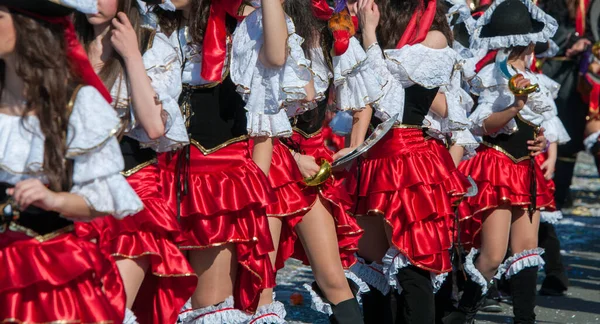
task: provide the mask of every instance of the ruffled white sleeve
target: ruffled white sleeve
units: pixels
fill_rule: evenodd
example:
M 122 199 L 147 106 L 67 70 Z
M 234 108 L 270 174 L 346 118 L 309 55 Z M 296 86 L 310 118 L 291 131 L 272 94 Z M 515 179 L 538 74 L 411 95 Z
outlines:
M 552 143 L 565 144 L 571 139 L 562 122 L 559 118 L 557 110 L 555 106 L 555 109 L 551 111 L 543 113 L 544 120 L 541 125 L 544 129 L 544 135 L 549 142 Z
M 67 157 L 74 161 L 73 180 L 73 186 L 71 192 L 84 198 L 91 209 L 102 214 L 109 214 L 119 219 L 138 212 L 144 208 L 139 198 L 120 173 L 124 167 L 124 163 L 117 139 L 114 137 L 121 124 L 114 110 L 104 99 L 95 88 L 87 86 L 79 89 L 70 119 L 67 137 Z
M 141 125 L 136 125 L 127 135 L 139 141 L 142 147 L 150 147 L 159 152 L 165 152 L 177 149 L 188 144 L 189 142 L 185 125 L 178 103 L 178 99 L 182 89 L 181 74 L 181 64 L 175 48 L 171 45 L 168 38 L 163 33 L 157 33 L 154 39 L 152 47 L 143 54 L 143 61 L 148 76 L 151 80 L 152 85 L 162 105 L 163 112 L 166 117 L 165 130 L 165 134 L 158 139 L 154 140 L 149 137 Z
M 508 89 L 503 90 L 496 88 L 487 88 L 480 91 L 478 105 L 469 117 L 471 124 L 473 134 L 481 136 L 486 135 L 483 126 L 484 121 L 488 118 L 495 112 L 499 112 L 505 109 L 513 103 L 514 101 L 512 94 L 510 94 Z M 506 125 L 495 133 L 488 135 L 495 136 L 500 133 L 511 134 L 517 131 L 517 126 L 515 121 L 512 118 Z
M 372 71 L 367 61 L 367 56 L 360 43 L 355 37 L 351 37 L 349 46 L 347 50 L 343 55 L 332 57 L 334 77 L 334 84 L 336 88 L 337 109 L 342 110 L 356 110 L 363 109 L 366 105 L 370 105 L 379 100 L 383 95 L 382 87 L 386 83 Z
M 466 115 L 473 109 L 474 102 L 470 96 L 461 86 L 462 80 L 460 70 L 455 70 L 449 85 L 441 86 L 439 91 L 445 95 L 448 114 L 446 118 L 443 118 L 441 125 L 441 132 L 448 133 L 454 131 L 469 129 L 470 127 L 470 122 Z
M 384 121 L 390 118 L 396 114 L 398 114 L 398 121 L 401 121 L 404 111 L 404 103 L 405 95 L 404 88 L 400 82 L 394 76 L 388 68 L 387 64 L 380 47 L 376 42 L 367 49 L 367 61 L 371 70 L 379 76 L 384 81 L 383 94 L 381 99 L 373 105 L 375 116 Z
M 460 130 L 458 131 L 453 131 L 451 139 L 454 145 L 460 146 L 464 148 L 464 152 L 462 160 L 468 160 L 476 155 L 476 149 L 478 148 L 479 144 L 473 135 L 469 130 Z
M 248 131 L 250 135 L 273 136 L 278 136 L 291 134 L 291 126 L 286 126 L 286 130 L 282 132 L 284 114 L 279 111 L 289 105 L 306 98 L 306 92 L 304 88 L 310 81 L 312 77 L 309 67 L 311 62 L 306 58 L 301 47 L 303 40 L 299 35 L 295 34 L 295 28 L 292 21 L 286 16 L 288 32 L 288 53 L 284 67 L 274 69 L 266 67 L 259 61 L 259 54 L 263 44 L 262 10 L 258 8 L 243 20 L 238 26 L 233 35 L 231 69 L 231 79 L 237 86 L 237 90 L 245 101 L 248 119 Z M 260 119 L 269 119 L 264 121 Z

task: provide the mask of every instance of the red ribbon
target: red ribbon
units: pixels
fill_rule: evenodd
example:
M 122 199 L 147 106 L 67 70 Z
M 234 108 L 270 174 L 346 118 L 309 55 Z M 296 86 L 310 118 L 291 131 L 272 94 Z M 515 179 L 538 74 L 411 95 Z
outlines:
M 436 13 L 436 0 L 428 0 L 427 6 L 424 11 L 422 2 L 420 6 L 413 14 L 400 40 L 396 46 L 396 50 L 406 45 L 412 45 L 420 43 L 424 41 L 431 26 Z
M 238 11 L 244 0 L 213 0 L 211 4 L 210 12 L 204 37 L 202 49 L 203 53 L 201 76 L 204 80 L 211 82 L 218 82 L 222 81 L 223 70 L 227 54 L 227 39 L 226 18 L 227 14 L 239 20 Z
M 329 20 L 332 16 L 334 12 L 333 8 L 330 7 L 326 0 L 311 0 L 312 4 L 312 11 L 314 15 L 317 19 L 325 21 Z
M 110 104 L 112 101 L 112 97 L 102 81 L 95 72 L 88 58 L 86 51 L 78 40 L 75 28 L 70 17 L 69 16 L 61 17 L 48 17 L 22 10 L 18 8 L 10 8 L 16 11 L 20 12 L 35 19 L 41 20 L 52 24 L 61 25 L 64 29 L 64 38 L 66 46 L 67 58 L 71 66 L 73 72 L 84 84 L 95 87 Z
M 494 0 L 481 0 L 479 4 L 479 8 L 480 7 L 487 5 L 491 5 L 493 1 Z
M 495 60 L 498 50 L 494 50 L 490 51 L 476 64 L 475 71 L 477 73 L 484 67 L 490 63 L 491 61 Z

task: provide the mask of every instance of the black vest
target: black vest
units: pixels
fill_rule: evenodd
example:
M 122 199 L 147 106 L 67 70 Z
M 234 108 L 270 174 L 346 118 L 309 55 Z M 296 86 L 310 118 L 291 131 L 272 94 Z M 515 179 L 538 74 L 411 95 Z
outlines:
M 482 144 L 500 151 L 509 157 L 516 163 L 530 158 L 530 152 L 528 149 L 527 141 L 532 140 L 536 138 L 539 127 L 532 124 L 526 121 L 518 114 L 514 119 L 516 122 L 518 129 L 515 133 L 509 135 L 507 134 L 499 134 L 495 137 L 488 136 L 484 136 Z
M 402 125 L 422 126 L 424 120 L 438 92 L 439 87 L 429 89 L 417 84 L 415 84 L 405 89 L 405 95 L 404 110 L 402 118 Z M 376 127 L 381 121 L 377 118 L 372 118 L 371 126 Z

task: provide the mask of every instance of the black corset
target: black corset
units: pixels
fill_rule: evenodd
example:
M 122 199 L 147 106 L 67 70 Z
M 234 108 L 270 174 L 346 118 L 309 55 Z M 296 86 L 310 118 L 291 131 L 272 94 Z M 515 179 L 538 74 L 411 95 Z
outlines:
M 121 150 L 124 160 L 125 164 L 124 173 L 127 174 L 132 171 L 152 161 L 156 158 L 156 154 L 154 150 L 150 148 L 141 148 L 140 144 L 137 140 L 124 136 L 120 142 L 120 146 Z
M 403 125 L 407 125 L 422 126 L 425 117 L 428 113 L 433 102 L 438 92 L 439 87 L 431 89 L 426 88 L 417 84 L 415 84 L 405 89 L 405 99 L 403 116 L 401 116 Z M 371 124 L 375 127 L 382 122 L 377 118 L 372 118 Z
M 527 141 L 536 139 L 538 127 L 526 121 L 518 114 L 514 119 L 516 122 L 518 130 L 512 134 L 499 134 L 495 137 L 487 136 L 483 136 L 483 144 L 498 150 L 505 154 L 515 162 L 519 162 L 530 158 L 530 152 L 528 149 Z
M 202 87 L 184 86 L 184 90 L 180 98 L 180 105 L 186 119 L 186 123 L 191 142 L 202 150 L 207 151 L 223 146 L 223 144 L 234 142 L 238 139 L 246 138 L 247 132 L 247 121 L 244 101 L 236 91 L 236 87 L 228 76 L 222 83 L 212 87 Z
M 44 210 L 36 207 L 30 206 L 24 211 L 18 211 L 14 205 L 15 204 L 8 204 L 9 197 L 6 193 L 6 189 L 14 187 L 5 183 L 0 183 L 0 229 L 5 229 L 11 222 L 19 226 L 30 230 L 34 232 L 38 235 L 43 235 L 51 233 L 64 228 L 68 226 L 73 225 L 72 221 L 60 217 L 58 213 Z

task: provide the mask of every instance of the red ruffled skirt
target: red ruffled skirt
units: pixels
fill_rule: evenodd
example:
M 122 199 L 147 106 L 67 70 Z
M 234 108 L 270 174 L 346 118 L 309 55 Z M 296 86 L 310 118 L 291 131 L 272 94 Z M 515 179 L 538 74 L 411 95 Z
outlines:
M 437 274 L 451 271 L 452 267 L 449 251 L 451 244 L 451 239 L 449 227 L 450 220 L 454 215 L 449 194 L 450 190 L 446 185 L 452 176 L 447 167 L 445 162 L 431 147 L 425 140 L 422 129 L 404 128 L 394 128 L 368 151 L 368 157 L 360 167 L 357 215 L 382 215 L 392 229 L 392 243 L 413 265 Z
M 120 276 L 112 258 L 103 254 L 95 244 L 81 239 L 72 233 L 61 234 L 54 238 L 41 242 L 22 233 L 8 231 L 0 235 L 0 323 L 120 323 L 124 320 L 125 294 Z
M 451 177 L 444 183 L 445 187 L 449 189 L 449 194 L 453 203 L 456 204 L 467 192 L 471 185 L 466 176 L 456 168 L 454 161 L 448 150 L 442 141 L 432 138 L 428 138 L 427 141 L 429 144 L 431 149 L 441 158 L 451 175 Z
M 476 196 L 467 198 L 459 207 L 460 218 L 464 220 L 461 225 L 461 240 L 465 244 L 476 247 L 480 245 L 479 235 L 485 212 L 505 204 L 527 209 L 530 204 L 531 197 L 530 192 L 530 160 L 526 160 L 516 163 L 503 153 L 487 146 L 481 145 L 477 150 L 476 156 L 459 164 L 459 170 L 463 173 L 472 177 L 478 187 L 478 192 Z M 537 192 L 536 205 L 537 209 L 555 210 L 553 193 L 546 184 L 540 165 L 536 163 L 534 169 L 537 185 Z
M 234 243 L 236 248 L 237 261 L 240 266 L 237 276 L 234 298 L 236 303 L 236 308 L 251 312 L 256 310 L 261 290 L 276 286 L 273 270 L 268 254 L 273 248 L 265 209 L 274 199 L 267 178 L 250 157 L 247 140 L 230 144 L 206 156 L 195 145 L 175 153 L 167 153 L 159 155 L 159 165 L 164 194 L 171 210 L 177 210 L 177 168 L 179 156 L 190 149 L 188 171 L 181 176 L 187 178 L 188 188 L 187 195 L 183 196 L 180 204 L 182 240 L 179 247 L 184 250 L 204 249 Z
M 145 279 L 138 293 L 132 308 L 140 323 L 173 323 L 177 320 L 178 312 L 195 290 L 197 278 L 193 270 L 185 257 L 176 245 L 180 233 L 175 212 L 169 208 L 160 191 L 160 175 L 157 165 L 153 164 L 140 169 L 126 179 L 144 204 L 144 209 L 138 213 L 120 220 L 110 217 L 97 218 L 90 223 L 77 223 L 77 235 L 87 239 L 95 238 L 103 252 L 111 255 L 116 259 L 133 259 L 148 256 L 150 261 L 149 275 Z
M 363 231 L 358 225 L 355 218 L 348 213 L 352 205 L 352 200 L 342 184 L 343 180 L 334 176 L 325 183 L 316 187 L 302 186 L 302 193 L 311 206 L 315 204 L 318 198 L 328 202 L 327 207 L 331 212 L 335 223 L 340 256 L 344 268 L 350 268 L 356 261 L 355 254 L 358 249 L 358 241 Z M 282 268 L 286 259 L 292 257 L 300 260 L 305 264 L 310 264 L 301 243 L 298 239 L 294 227 L 301 221 L 300 217 L 286 218 L 287 225 L 283 227 L 278 254 L 277 263 L 278 269 Z M 323 133 L 319 133 L 309 138 L 305 137 L 297 132 L 293 133 L 292 140 L 303 152 L 303 154 L 313 156 L 316 161 L 323 159 L 331 162 L 333 153 L 325 146 Z

